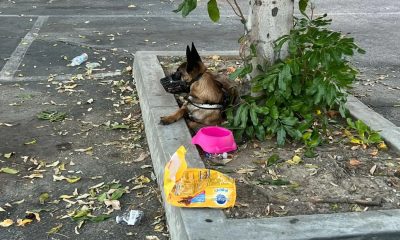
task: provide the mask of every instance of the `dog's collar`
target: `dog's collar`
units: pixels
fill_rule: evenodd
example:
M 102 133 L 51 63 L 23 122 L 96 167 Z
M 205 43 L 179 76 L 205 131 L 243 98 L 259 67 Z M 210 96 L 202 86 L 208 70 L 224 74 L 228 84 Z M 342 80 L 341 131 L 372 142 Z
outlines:
M 204 73 L 200 73 L 200 74 L 191 80 L 189 84 L 190 85 L 197 81 L 201 79 Z
M 188 100 L 189 103 L 196 107 L 203 109 L 207 109 L 211 110 L 216 109 L 214 110 L 218 109 L 222 109 L 223 107 L 223 105 L 219 104 L 203 104 L 195 103 L 191 100 L 193 100 L 193 97 L 191 96 L 189 96 L 187 100 Z

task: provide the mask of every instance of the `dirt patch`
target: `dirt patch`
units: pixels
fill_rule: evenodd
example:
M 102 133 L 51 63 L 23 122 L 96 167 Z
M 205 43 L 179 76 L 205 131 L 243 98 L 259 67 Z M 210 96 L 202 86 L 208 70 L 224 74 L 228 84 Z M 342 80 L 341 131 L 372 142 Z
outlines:
M 316 149 L 316 157 L 308 158 L 304 156 L 305 150 L 301 144 L 295 143 L 289 143 L 280 148 L 275 144 L 276 140 L 272 138 L 264 142 L 252 141 L 240 144 L 238 150 L 232 153 L 230 162 L 223 164 L 221 160 L 206 158 L 200 149 L 200 151 L 207 168 L 216 169 L 236 179 L 237 187 L 237 201 L 235 207 L 224 211 L 227 216 L 233 218 L 249 218 L 272 217 L 326 213 L 367 211 L 399 208 L 400 202 L 400 159 L 398 154 L 390 150 L 382 151 L 374 146 L 366 147 L 352 145 L 344 132 L 346 124 L 342 119 L 332 118 L 328 131 L 329 139 Z M 213 56 L 204 58 L 204 63 L 219 74 L 227 74 L 227 69 L 241 65 L 237 59 Z M 160 61 L 166 74 L 173 72 L 184 59 L 179 57 L 161 57 Z

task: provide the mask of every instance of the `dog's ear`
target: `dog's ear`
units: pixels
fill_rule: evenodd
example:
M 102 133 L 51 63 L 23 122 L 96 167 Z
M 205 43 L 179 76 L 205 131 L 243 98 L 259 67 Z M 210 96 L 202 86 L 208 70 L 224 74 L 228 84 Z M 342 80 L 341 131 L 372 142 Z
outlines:
M 191 57 L 191 51 L 189 45 L 187 45 L 186 52 L 186 57 L 187 63 Z
M 192 57 L 193 61 L 198 62 L 202 62 L 201 58 L 198 53 L 196 48 L 195 47 L 194 43 L 192 41 L 191 55 L 191 59 Z

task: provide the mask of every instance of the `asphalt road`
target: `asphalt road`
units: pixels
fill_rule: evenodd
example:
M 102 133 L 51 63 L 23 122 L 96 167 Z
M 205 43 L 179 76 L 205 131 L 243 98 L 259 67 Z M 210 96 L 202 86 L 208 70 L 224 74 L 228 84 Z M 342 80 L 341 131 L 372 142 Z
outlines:
M 124 68 L 120 61 L 132 61 L 137 50 L 184 50 L 187 44 L 195 42 L 198 50 L 238 50 L 237 40 L 242 32 L 242 26 L 225 1 L 221 1 L 221 19 L 219 23 L 211 23 L 206 13 L 206 1 L 199 1 L 199 8 L 185 19 L 171 11 L 176 8 L 180 1 L 166 0 L 120 0 L 116 1 L 96 0 L 77 1 L 67 0 L 1 0 L 0 5 L 0 79 L 1 95 L 0 122 L 17 121 L 26 127 L 18 132 L 11 132 L 0 125 L 0 153 L 11 151 L 22 151 L 18 144 L 26 140 L 31 119 L 44 108 L 39 102 L 56 93 L 48 92 L 48 75 L 56 75 L 65 80 L 77 74 L 82 73 L 84 69 L 67 67 L 67 60 L 84 52 L 89 53 L 89 61 L 101 61 L 105 68 L 101 75 L 119 76 L 117 71 Z M 400 127 L 400 40 L 400 0 L 316 0 L 317 13 L 326 13 L 334 19 L 332 28 L 352 35 L 368 54 L 355 56 L 354 62 L 361 71 L 360 79 L 354 86 L 353 92 L 365 103 Z M 25 84 L 28 91 L 40 97 L 30 100 L 37 103 L 25 106 L 24 110 L 16 110 L 8 105 L 17 101 Z M 37 154 L 58 156 L 51 141 L 45 141 Z M 97 85 L 89 85 L 87 91 L 98 92 L 99 99 L 109 95 Z M 17 233 L 15 239 L 29 239 L 28 231 Z M 0 207 L 11 200 L 2 192 L 0 196 Z M 77 145 L 83 146 L 86 139 L 73 138 Z M 124 231 L 117 239 L 129 238 Z M 68 98 L 60 97 L 56 101 L 69 102 Z M 0 188 L 4 192 L 18 185 L 9 185 L 9 188 Z M 103 109 L 98 116 L 107 116 L 107 111 Z M 103 239 L 115 239 L 116 235 L 108 235 Z M 34 132 L 40 136 L 45 136 L 47 132 Z M 0 182 L 9 179 L 0 174 Z M 97 232 L 93 231 L 90 239 L 95 239 Z M 75 113 L 77 118 L 83 114 L 81 110 Z M 108 169 L 102 162 L 101 172 Z M 112 225 L 108 225 L 107 231 L 113 232 Z M 0 221 L 6 216 L 0 211 Z M 37 234 L 42 234 L 50 229 L 44 229 Z M 247 1 L 240 1 L 245 8 Z M 109 108 L 107 103 L 99 107 Z M 9 232 L 8 238 L 17 232 Z M 0 165 L 4 163 L 6 159 L 1 159 Z M 7 111 L 13 111 L 14 115 L 10 115 Z M 145 236 L 147 232 L 139 236 Z

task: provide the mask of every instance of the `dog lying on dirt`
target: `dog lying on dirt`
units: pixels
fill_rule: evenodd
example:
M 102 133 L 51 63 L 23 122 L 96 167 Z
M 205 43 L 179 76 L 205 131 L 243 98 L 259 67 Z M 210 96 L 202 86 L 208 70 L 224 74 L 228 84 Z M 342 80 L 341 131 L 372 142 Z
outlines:
M 161 117 L 160 123 L 165 125 L 173 123 L 184 117 L 186 118 L 189 128 L 195 130 L 201 127 L 209 125 L 219 125 L 224 121 L 223 114 L 223 110 L 226 104 L 226 98 L 237 98 L 237 90 L 233 83 L 226 78 L 218 77 L 209 71 L 202 61 L 193 43 L 191 49 L 187 45 L 186 54 L 186 62 L 182 63 L 174 73 L 160 80 L 168 78 L 177 81 L 181 80 L 187 83 L 190 89 L 188 96 L 180 108 L 180 109 L 170 115 Z

